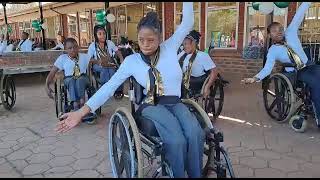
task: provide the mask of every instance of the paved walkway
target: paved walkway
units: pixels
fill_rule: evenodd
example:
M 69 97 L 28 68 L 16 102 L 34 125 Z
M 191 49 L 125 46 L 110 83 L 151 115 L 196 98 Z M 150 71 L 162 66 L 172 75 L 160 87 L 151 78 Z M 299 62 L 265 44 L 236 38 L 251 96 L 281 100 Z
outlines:
M 103 108 L 103 115 L 96 125 L 82 124 L 68 133 L 61 135 L 56 134 L 53 130 L 57 122 L 54 109 L 54 102 L 48 99 L 43 88 L 44 79 L 40 79 L 36 76 L 17 79 L 17 102 L 12 112 L 7 111 L 0 105 L 0 177 L 112 177 L 107 146 L 107 127 L 109 118 L 118 106 L 128 106 L 128 98 L 121 101 L 110 100 Z M 226 79 L 231 80 L 231 85 L 226 88 L 224 109 L 216 124 L 223 131 L 225 138 L 225 144 L 230 154 L 237 177 L 320 177 L 320 133 L 315 127 L 313 119 L 309 121 L 309 127 L 305 133 L 301 134 L 293 132 L 287 124 L 279 124 L 272 121 L 264 110 L 260 85 L 244 86 L 239 84 L 240 78 L 226 76 Z

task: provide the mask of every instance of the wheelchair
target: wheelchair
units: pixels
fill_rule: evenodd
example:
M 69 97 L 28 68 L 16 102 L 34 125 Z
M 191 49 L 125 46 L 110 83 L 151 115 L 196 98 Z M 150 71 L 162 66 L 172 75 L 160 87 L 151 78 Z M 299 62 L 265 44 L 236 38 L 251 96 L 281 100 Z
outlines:
M 169 163 L 165 160 L 163 144 L 152 121 L 138 115 L 137 110 L 139 105 L 144 97 L 143 91 L 143 87 L 138 84 L 133 77 L 129 77 L 130 87 L 129 95 L 131 106 L 131 111 L 123 107 L 117 109 L 110 119 L 109 126 L 109 152 L 113 175 L 115 177 L 137 178 L 146 177 L 150 177 L 154 178 L 166 176 L 166 177 L 173 178 L 173 173 Z M 206 133 L 206 138 L 204 154 L 204 159 L 205 165 L 202 172 L 202 177 L 208 177 L 210 171 L 214 171 L 218 177 L 235 177 L 230 159 L 225 148 L 219 143 L 223 142 L 223 134 L 214 127 L 206 113 L 198 104 L 190 99 L 183 99 L 182 101 L 197 118 L 201 126 Z
M 91 86 L 95 88 L 94 89 L 98 90 L 102 85 L 100 78 L 100 73 L 98 72 L 93 71 L 93 66 L 92 64 L 89 68 L 90 70 L 89 74 L 89 78 L 91 83 Z M 114 95 L 114 97 L 116 100 L 120 100 L 124 97 L 123 88 L 123 84 L 121 87 L 117 89 Z M 118 69 L 120 65 L 120 61 L 119 58 L 112 57 L 112 58 L 116 65 L 116 70 Z
M 183 90 L 184 98 L 188 98 L 186 99 L 192 98 L 196 101 L 195 102 L 199 103 L 206 113 L 211 113 L 215 120 L 218 116 L 219 116 L 222 110 L 224 101 L 224 88 L 229 82 L 223 79 L 221 75 L 218 72 L 217 78 L 214 83 L 214 85 L 210 87 L 210 91 L 209 96 L 208 98 L 203 98 L 202 95 L 204 91 L 205 86 L 209 80 L 209 73 L 211 73 L 207 71 L 205 75 L 198 78 L 191 77 L 190 80 L 190 86 L 188 90 L 187 91 L 184 87 Z M 191 85 L 193 85 L 192 89 Z
M 311 99 L 310 94 L 309 88 L 304 82 L 297 80 L 297 72 L 284 72 L 284 67 L 295 67 L 291 64 L 283 64 L 283 69 L 281 73 L 276 73 L 271 75 L 263 84 L 263 93 L 264 105 L 267 112 L 269 116 L 277 122 L 282 123 L 287 122 L 289 119 L 289 124 L 293 130 L 300 133 L 304 132 L 307 126 L 307 121 L 308 117 L 314 118 L 314 114 L 315 115 Z
M 58 119 L 59 117 L 62 113 L 66 113 L 70 112 L 73 108 L 73 107 L 72 103 L 68 100 L 68 93 L 67 89 L 64 84 L 64 75 L 63 71 L 59 71 L 55 77 L 54 90 L 55 97 L 54 95 L 55 104 L 56 116 Z M 96 90 L 93 86 L 89 85 L 86 89 L 86 94 L 85 101 L 87 101 L 96 91 Z M 102 114 L 101 113 L 101 107 L 97 109 L 95 113 L 98 115 Z M 92 118 L 96 118 L 96 115 L 91 114 L 85 119 Z
M 0 69 L 0 78 L 1 76 L 0 83 L 1 101 L 1 103 L 4 107 L 5 109 L 10 110 L 12 109 L 15 104 L 16 100 L 16 88 L 15 83 L 12 77 L 12 76 L 4 74 L 2 69 Z

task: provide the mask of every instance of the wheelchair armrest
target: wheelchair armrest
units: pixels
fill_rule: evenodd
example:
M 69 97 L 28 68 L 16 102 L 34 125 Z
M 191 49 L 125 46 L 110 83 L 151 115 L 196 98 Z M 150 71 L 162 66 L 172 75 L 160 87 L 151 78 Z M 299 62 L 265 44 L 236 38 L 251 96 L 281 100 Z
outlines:
M 295 68 L 296 66 L 292 63 L 282 63 L 282 65 L 285 69 L 287 67 L 291 67 Z
M 136 81 L 134 77 L 132 77 L 131 76 L 134 90 L 135 103 L 138 105 L 140 105 L 145 95 L 143 94 L 143 90 L 144 88 Z

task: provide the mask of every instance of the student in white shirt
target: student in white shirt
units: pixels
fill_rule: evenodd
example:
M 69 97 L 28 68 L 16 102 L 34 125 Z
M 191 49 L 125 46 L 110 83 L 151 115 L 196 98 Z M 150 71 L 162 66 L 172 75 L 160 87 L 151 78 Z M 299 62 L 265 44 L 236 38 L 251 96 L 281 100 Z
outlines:
M 189 177 L 200 178 L 202 169 L 202 159 L 204 147 L 204 132 L 198 123 L 196 118 L 180 100 L 181 92 L 182 72 L 178 60 L 177 51 L 186 36 L 192 29 L 194 23 L 193 2 L 183 2 L 183 19 L 180 26 L 170 38 L 161 43 L 161 24 L 155 12 L 150 12 L 144 17 L 140 21 L 137 28 L 138 36 L 138 41 L 141 53 L 132 54 L 126 58 L 112 78 L 97 91 L 79 111 L 68 113 L 63 116 L 64 120 L 58 123 L 56 131 L 61 132 L 65 132 L 76 126 L 80 122 L 81 118 L 91 111 L 93 112 L 110 98 L 118 87 L 128 78 L 132 76 L 136 79 L 139 84 L 145 88 L 149 92 L 143 91 L 147 96 L 143 103 L 139 108 L 142 116 L 148 118 L 154 123 L 161 138 L 164 143 L 165 152 L 165 156 L 173 170 L 174 177 L 185 177 L 185 169 Z M 158 83 L 157 90 L 153 88 L 156 81 Z M 155 78 L 154 74 L 161 77 L 161 79 Z M 155 68 L 149 68 L 151 62 Z M 152 97 L 156 98 L 156 102 L 152 101 Z M 157 96 L 152 95 L 157 92 Z M 151 86 L 147 86 L 150 82 Z
M 29 35 L 27 32 L 23 32 L 21 36 L 22 38 L 22 39 L 19 43 L 16 49 L 16 51 L 29 52 L 33 51 L 32 50 L 33 41 L 32 43 L 32 41 L 28 39 Z
M 269 75 L 270 75 L 275 64 L 276 60 L 282 63 L 292 63 L 291 59 L 288 54 L 288 50 L 286 46 L 290 47 L 299 58 L 303 65 L 307 66 L 297 71 L 298 79 L 306 83 L 311 89 L 311 98 L 316 111 L 316 121 L 319 128 L 320 128 L 320 85 L 318 81 L 320 77 L 320 66 L 311 63 L 304 51 L 301 43 L 298 36 L 298 31 L 300 26 L 303 21 L 305 13 L 311 5 L 311 2 L 303 2 L 298 9 L 292 21 L 288 27 L 285 32 L 283 27 L 280 23 L 276 22 L 271 23 L 268 27 L 268 34 L 272 40 L 273 44 L 268 51 L 266 63 L 263 69 L 257 74 L 252 78 L 246 78 L 242 81 L 246 83 L 250 83 L 259 82 Z M 289 73 L 294 71 L 294 68 L 288 67 L 284 70 Z
M 201 90 L 202 85 L 207 77 L 206 72 L 210 71 L 210 76 L 209 80 L 204 89 L 203 97 L 208 97 L 210 91 L 210 87 L 212 86 L 214 82 L 217 77 L 218 72 L 215 64 L 209 55 L 206 53 L 198 50 L 198 46 L 199 42 L 201 36 L 199 32 L 193 30 L 187 36 L 183 42 L 183 46 L 184 50 L 178 55 L 180 64 L 182 68 L 184 74 L 184 78 L 183 85 L 189 86 L 186 80 L 190 76 L 189 84 L 191 89 L 195 91 Z M 190 87 L 185 87 L 188 89 Z M 190 70 L 189 68 L 190 65 Z
M 55 47 L 51 49 L 54 50 L 63 50 L 64 49 L 63 40 L 64 42 L 64 37 L 59 34 L 59 36 L 58 34 L 56 38 L 57 42 L 57 43 Z
M 112 41 L 106 39 L 106 31 L 104 27 L 105 26 L 97 25 L 94 28 L 94 35 L 95 41 L 90 44 L 88 48 L 88 54 L 90 58 L 94 61 L 93 70 L 93 71 L 101 73 L 100 74 L 100 84 L 104 84 L 109 81 L 109 80 L 113 75 L 115 72 L 116 68 L 116 64 L 110 60 L 114 52 L 115 53 L 116 53 L 120 59 L 120 62 L 122 62 L 123 58 L 121 53 Z
M 79 47 L 76 40 L 73 38 L 68 38 L 65 42 L 65 49 L 67 52 L 67 54 L 63 54 L 59 56 L 55 62 L 53 67 L 47 77 L 46 82 L 46 90 L 49 97 L 53 99 L 53 92 L 50 86 L 53 82 L 54 77 L 56 73 L 60 70 L 60 71 L 64 71 L 64 83 L 65 87 L 67 87 L 69 95 L 69 101 L 71 101 L 73 105 L 74 110 L 77 110 L 84 105 L 85 95 L 85 89 L 89 84 L 89 80 L 86 74 L 88 65 L 90 61 L 90 57 L 83 53 L 79 53 Z M 79 73 L 77 74 L 78 69 Z

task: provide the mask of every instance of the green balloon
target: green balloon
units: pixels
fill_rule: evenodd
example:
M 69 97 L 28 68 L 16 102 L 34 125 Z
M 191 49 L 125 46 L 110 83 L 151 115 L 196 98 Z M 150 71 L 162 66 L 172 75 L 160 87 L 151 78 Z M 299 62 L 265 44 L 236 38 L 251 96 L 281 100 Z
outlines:
M 207 48 L 203 51 L 208 54 L 209 52 L 208 53 L 208 48 Z
M 260 2 L 252 2 L 252 8 L 257 11 L 259 11 L 259 8 Z
M 41 32 L 41 28 L 35 28 L 36 33 L 37 32 Z
M 275 5 L 279 8 L 287 8 L 289 6 L 289 2 L 274 2 Z
M 105 12 L 106 11 L 100 10 L 96 12 L 96 20 L 99 21 L 103 21 L 105 18 Z

